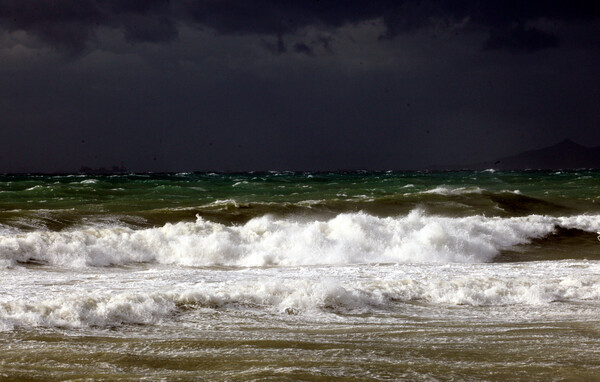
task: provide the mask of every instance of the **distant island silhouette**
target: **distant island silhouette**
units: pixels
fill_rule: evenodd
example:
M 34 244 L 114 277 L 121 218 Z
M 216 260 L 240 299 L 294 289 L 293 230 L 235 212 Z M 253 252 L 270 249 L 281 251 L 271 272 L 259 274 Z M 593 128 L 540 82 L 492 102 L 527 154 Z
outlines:
M 557 144 L 544 148 L 522 152 L 515 155 L 499 158 L 494 160 L 464 165 L 450 165 L 446 166 L 442 165 L 431 166 L 427 169 L 434 170 L 457 170 L 461 169 L 470 170 L 482 170 L 486 169 L 507 170 L 513 170 L 536 169 L 542 170 L 563 169 L 600 168 L 600 147 L 589 148 L 581 145 L 569 139 L 565 139 Z

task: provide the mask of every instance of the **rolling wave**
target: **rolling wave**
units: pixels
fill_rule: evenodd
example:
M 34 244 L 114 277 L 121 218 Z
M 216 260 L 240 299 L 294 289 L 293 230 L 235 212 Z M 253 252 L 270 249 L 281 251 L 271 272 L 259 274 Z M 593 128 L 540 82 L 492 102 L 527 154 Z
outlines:
M 567 217 L 536 215 L 509 218 L 481 216 L 447 217 L 427 214 L 417 209 L 405 216 L 384 218 L 362 213 L 344 213 L 327 220 L 292 218 L 280 218 L 268 215 L 253 219 L 242 225 L 230 226 L 205 220 L 200 217 L 194 222 L 169 223 L 157 228 L 135 229 L 126 226 L 90 227 L 62 231 L 0 232 L 0 262 L 7 267 L 30 262 L 73 268 L 114 266 L 141 263 L 155 263 L 185 266 L 280 266 L 369 263 L 468 263 L 489 262 L 503 250 L 550 235 L 560 228 L 594 232 L 600 231 L 600 215 L 578 215 Z

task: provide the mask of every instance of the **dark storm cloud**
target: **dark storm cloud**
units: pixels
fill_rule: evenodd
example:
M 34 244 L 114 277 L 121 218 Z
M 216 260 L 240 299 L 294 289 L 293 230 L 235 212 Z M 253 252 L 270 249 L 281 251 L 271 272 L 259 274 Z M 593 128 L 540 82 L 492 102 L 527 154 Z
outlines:
M 548 145 L 568 137 L 585 145 L 600 145 L 600 85 L 599 6 L 592 2 L 442 1 L 221 1 L 0 0 L 0 116 L 0 171 L 73 171 L 81 166 L 104 167 L 122 163 L 135 171 L 241 170 L 278 169 L 382 169 L 415 168 L 433 163 L 465 163 L 482 161 Z
M 278 54 L 288 51 L 282 37 L 309 26 L 326 29 L 377 19 L 382 19 L 386 29 L 381 38 L 393 39 L 397 35 L 430 26 L 447 27 L 458 23 L 467 30 L 479 30 L 490 35 L 484 47 L 488 49 L 502 49 L 514 52 L 530 52 L 557 46 L 559 41 L 556 35 L 527 24 L 542 19 L 565 22 L 593 20 L 600 16 L 600 3 L 591 1 L 548 2 L 540 1 L 402 1 L 383 0 L 363 1 L 352 0 L 331 1 L 218 0 L 199 1 L 185 0 L 134 0 L 128 1 L 106 0 L 68 0 L 58 1 L 36 0 L 2 0 L 0 4 L 0 27 L 10 31 L 23 30 L 52 45 L 76 52 L 84 50 L 87 44 L 94 40 L 97 27 L 121 28 L 129 42 L 168 42 L 178 37 L 178 25 L 188 24 L 198 28 L 209 27 L 223 34 L 260 34 L 277 36 L 277 43 L 269 49 Z M 318 42 L 300 42 L 292 50 L 308 54 Z
M 42 40 L 53 45 L 72 50 L 81 50 L 93 36 L 93 27 L 102 21 L 103 17 L 94 3 L 87 1 L 50 2 L 46 1 L 24 1 L 14 0 L 0 2 L 0 26 L 9 31 L 18 30 L 24 30 L 38 37 Z
M 526 29 L 519 26 L 508 30 L 492 31 L 488 39 L 485 44 L 485 48 L 490 50 L 499 49 L 504 49 L 513 53 L 528 52 L 534 52 L 539 50 L 558 46 L 558 37 L 534 28 Z
M 279 55 L 287 52 L 287 48 L 283 40 L 283 38 L 282 34 L 278 34 L 276 43 L 264 42 L 265 47 L 271 52 L 271 53 Z
M 313 53 L 313 51 L 311 47 L 305 43 L 299 42 L 294 45 L 294 50 L 295 52 L 304 54 L 308 55 L 312 55 Z
M 159 0 L 133 1 L 97 1 L 89 0 L 57 1 L 35 0 L 2 0 L 0 4 L 0 26 L 6 30 L 11 31 L 23 30 L 54 46 L 64 49 L 70 52 L 79 52 L 85 49 L 86 45 L 95 38 L 95 31 L 99 26 L 118 27 L 123 28 L 126 38 L 132 42 L 142 42 L 146 41 L 163 42 L 171 40 L 177 37 L 177 30 L 174 24 L 175 20 L 170 13 L 169 1 Z

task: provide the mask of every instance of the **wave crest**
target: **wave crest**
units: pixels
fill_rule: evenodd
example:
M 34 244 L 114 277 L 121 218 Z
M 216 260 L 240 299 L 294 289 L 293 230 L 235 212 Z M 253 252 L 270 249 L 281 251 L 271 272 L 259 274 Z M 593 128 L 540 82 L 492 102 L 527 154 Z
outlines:
M 469 263 L 490 261 L 502 250 L 551 234 L 556 227 L 571 228 L 594 232 L 600 230 L 600 217 L 588 215 L 568 217 L 555 217 L 536 215 L 509 218 L 474 216 L 455 218 L 425 215 L 421 210 L 415 210 L 406 216 L 382 218 L 362 213 L 340 214 L 329 220 L 312 220 L 278 219 L 269 215 L 252 219 L 242 226 L 228 226 L 198 218 L 196 222 L 182 222 L 161 227 L 136 230 L 126 227 L 94 227 L 60 232 L 38 231 L 23 233 L 0 232 L 0 259 L 6 266 L 13 266 L 20 262 L 35 262 L 68 267 L 105 266 L 152 262 L 188 266 L 247 266 L 343 264 L 370 263 Z

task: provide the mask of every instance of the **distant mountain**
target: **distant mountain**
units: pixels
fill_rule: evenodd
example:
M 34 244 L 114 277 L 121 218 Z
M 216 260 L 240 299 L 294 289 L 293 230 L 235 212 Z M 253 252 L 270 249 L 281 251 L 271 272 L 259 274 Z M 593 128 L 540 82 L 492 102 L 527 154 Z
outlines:
M 539 169 L 545 170 L 556 169 L 567 169 L 590 168 L 600 169 L 600 147 L 589 148 L 578 144 L 569 139 L 566 139 L 554 145 L 540 149 L 527 151 L 514 155 L 501 158 L 495 160 L 467 165 L 457 166 L 453 165 L 449 166 L 433 166 L 431 169 L 441 170 L 442 169 L 454 170 L 459 169 L 471 169 L 476 170 L 491 169 L 506 170 Z

